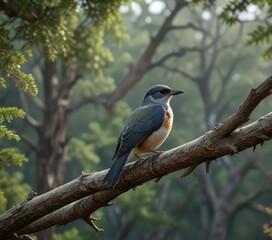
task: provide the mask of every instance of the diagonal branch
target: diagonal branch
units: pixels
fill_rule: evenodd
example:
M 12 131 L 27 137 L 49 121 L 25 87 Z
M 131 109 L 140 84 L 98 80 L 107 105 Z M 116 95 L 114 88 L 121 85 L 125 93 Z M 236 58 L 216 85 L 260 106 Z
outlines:
M 39 149 L 38 144 L 37 144 L 31 139 L 26 135 L 25 134 L 21 134 L 20 136 L 23 140 L 25 142 L 36 152 L 38 152 Z
M 222 137 L 228 135 L 234 131 L 237 127 L 244 123 L 248 121 L 249 117 L 252 112 L 258 105 L 262 100 L 271 94 L 272 94 L 272 76 L 268 78 L 261 84 L 256 88 L 252 88 L 250 93 L 239 108 L 237 112 L 224 121 L 224 124 L 219 125 L 218 127 L 218 131 Z
M 87 104 L 91 103 L 99 105 L 106 105 L 108 102 L 109 97 L 110 99 L 110 95 L 108 94 L 102 94 L 98 96 L 93 96 L 84 98 L 82 99 L 77 103 L 72 106 L 71 106 L 67 109 L 67 113 L 71 113 L 86 105 Z
M 246 159 L 243 160 L 239 165 L 232 169 L 230 173 L 230 177 L 231 181 L 229 181 L 225 189 L 220 197 L 225 200 L 230 201 L 231 199 L 235 194 L 238 190 L 241 185 L 241 183 L 248 172 L 249 169 L 252 168 L 256 161 L 256 158 L 253 152 L 251 151 L 249 152 L 248 153 Z
M 43 111 L 45 108 L 45 106 L 42 100 L 37 96 L 33 96 L 32 98 L 34 103 L 39 109 Z
M 149 161 L 145 161 L 135 166 L 133 163 L 126 165 L 117 185 L 114 190 L 104 185 L 102 181 L 107 171 L 106 170 L 82 176 L 51 191 L 15 206 L 8 211 L 0 215 L 0 239 L 6 239 L 10 235 L 20 230 L 20 234 L 34 232 L 38 229 L 44 229 L 55 224 L 62 224 L 79 218 L 84 219 L 90 216 L 92 212 L 106 205 L 114 198 L 130 189 L 156 178 L 161 177 L 172 172 L 194 166 L 198 164 L 216 159 L 222 156 L 239 152 L 268 140 L 272 139 L 272 112 L 252 123 L 242 128 L 236 129 L 249 115 L 260 102 L 272 92 L 272 77 L 270 77 L 258 87 L 250 92 L 243 104 L 239 107 L 238 111 L 218 126 L 214 128 L 202 136 L 188 143 L 165 152 L 158 157 L 151 157 Z M 27 231 L 24 229 L 28 224 Z
M 272 188 L 272 178 L 270 177 L 269 179 L 258 188 L 258 190 L 252 193 L 237 203 L 232 207 L 232 213 L 234 213 L 234 214 L 240 209 L 246 206 L 257 198 L 259 197 L 268 190 L 271 190 Z
M 28 106 L 26 98 L 24 93 L 23 92 L 19 92 L 20 97 L 23 110 L 26 112 L 25 119 L 27 123 L 31 125 L 34 129 L 39 130 L 39 129 L 41 125 L 39 122 L 30 115 L 29 106 Z
M 199 180 L 199 183 L 202 190 L 206 196 L 212 209 L 214 209 L 216 208 L 216 204 L 218 199 L 218 197 L 212 184 L 211 177 L 210 175 L 205 175 L 203 171 L 197 171 L 196 174 Z
M 169 27 L 171 27 L 174 19 L 181 9 L 190 3 L 184 0 L 177 0 L 174 8 L 169 15 L 165 20 L 161 26 L 157 33 L 150 41 L 147 47 L 137 63 L 133 64 L 128 74 L 121 83 L 113 94 L 109 99 L 108 104 L 109 110 L 113 105 L 113 104 L 125 96 L 126 93 L 138 82 L 139 82 L 142 77 L 148 70 L 151 64 L 151 61 L 157 50 L 157 49 L 162 42 L 164 38 L 169 31 Z
M 174 73 L 177 73 L 187 78 L 192 80 L 193 81 L 197 81 L 198 78 L 191 73 L 183 69 L 175 67 L 171 67 L 167 65 L 162 65 L 161 67 L 167 70 L 168 71 L 170 71 Z
M 212 37 L 210 32 L 209 32 L 205 29 L 202 27 L 198 26 L 195 24 L 191 22 L 188 23 L 184 25 L 175 25 L 168 27 L 169 31 L 176 30 L 192 29 L 197 31 L 201 32 L 206 35 Z
M 157 33 L 150 41 L 144 52 L 140 58 L 136 63 L 132 65 L 129 72 L 118 87 L 113 93 L 109 94 L 103 94 L 100 96 L 93 96 L 83 99 L 79 102 L 72 106 L 68 109 L 68 113 L 72 112 L 82 107 L 87 104 L 92 103 L 97 104 L 101 104 L 105 106 L 110 110 L 114 104 L 119 100 L 123 98 L 126 94 L 137 82 L 141 80 L 142 76 L 148 71 L 155 67 L 157 63 L 151 65 L 151 61 L 156 52 L 157 49 L 162 42 L 165 36 L 171 29 L 172 23 L 174 19 L 181 9 L 186 6 L 189 2 L 182 0 L 177 0 L 174 8 L 161 26 Z M 163 62 L 177 54 L 183 54 L 181 50 L 180 52 L 174 53 L 164 57 L 158 61 L 163 61 Z
M 160 59 L 150 65 L 149 70 L 150 70 L 156 67 L 160 66 L 165 62 L 170 59 L 174 57 L 181 57 L 185 55 L 187 51 L 184 50 L 186 49 L 180 48 L 182 49 L 178 49 L 180 50 L 178 51 L 171 52 L 167 54 Z
M 132 162 L 126 166 L 123 173 L 120 178 L 118 183 L 114 189 L 105 188 L 102 181 L 107 171 L 97 172 L 81 180 L 89 183 L 83 186 L 79 185 L 76 194 L 73 189 L 66 190 L 76 196 L 82 188 L 85 192 L 87 187 L 92 188 L 91 195 L 72 203 L 41 218 L 18 232 L 20 234 L 27 234 L 43 230 L 52 226 L 62 224 L 66 224 L 77 219 L 84 219 L 99 208 L 107 205 L 108 203 L 119 195 L 129 190 L 150 180 L 158 178 L 171 172 L 186 168 L 198 164 L 202 163 L 208 160 L 210 161 L 227 154 L 232 154 L 233 150 L 232 146 L 235 145 L 238 152 L 262 142 L 266 140 L 262 137 L 265 135 L 267 140 L 272 139 L 272 113 L 247 126 L 236 130 L 232 135 L 219 140 L 218 138 L 211 139 L 209 132 L 193 141 L 163 153 L 157 159 L 153 158 L 135 166 Z M 217 143 L 212 152 L 205 147 L 205 143 L 210 142 Z M 58 196 L 62 195 L 62 191 L 58 191 Z M 29 204 L 34 205 L 29 202 Z

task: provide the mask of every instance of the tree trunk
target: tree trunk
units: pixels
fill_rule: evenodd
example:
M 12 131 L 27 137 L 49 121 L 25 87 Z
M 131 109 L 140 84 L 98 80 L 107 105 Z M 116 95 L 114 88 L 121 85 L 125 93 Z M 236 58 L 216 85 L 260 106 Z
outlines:
M 216 209 L 215 208 L 212 224 L 208 240 L 225 240 L 227 236 L 227 231 L 229 224 L 231 216 L 231 212 L 228 203 L 224 202 L 219 202 L 219 203 Z
M 67 152 L 67 115 L 66 110 L 69 104 L 70 92 L 69 84 L 74 80 L 75 74 L 75 69 L 70 65 L 62 67 L 61 76 L 57 77 L 57 72 L 56 63 L 46 61 L 43 72 L 44 96 L 43 122 L 41 127 L 39 130 L 39 142 L 37 154 L 38 163 L 37 166 L 37 192 L 40 194 L 47 192 L 63 184 L 65 169 L 65 163 Z M 38 240 L 48 240 L 52 239 L 53 230 L 52 228 L 38 234 Z

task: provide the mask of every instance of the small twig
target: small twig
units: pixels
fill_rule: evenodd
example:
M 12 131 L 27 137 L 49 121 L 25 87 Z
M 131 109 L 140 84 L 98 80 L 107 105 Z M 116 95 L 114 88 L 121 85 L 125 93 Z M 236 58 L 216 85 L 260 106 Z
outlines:
M 179 177 L 183 178 L 187 176 L 193 172 L 196 168 L 198 165 L 199 165 L 201 164 L 196 164 L 194 165 L 193 165 L 185 170 L 185 172 Z
M 98 232 L 102 232 L 104 231 L 103 229 L 98 227 L 94 222 L 95 221 L 97 221 L 101 219 L 102 218 L 96 218 L 91 215 L 87 218 L 82 219 L 89 225 L 98 233 Z

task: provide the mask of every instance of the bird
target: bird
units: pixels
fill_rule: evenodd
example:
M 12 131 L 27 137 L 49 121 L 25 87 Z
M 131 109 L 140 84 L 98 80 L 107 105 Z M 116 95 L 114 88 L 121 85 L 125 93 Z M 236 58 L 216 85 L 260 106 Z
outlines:
M 165 85 L 155 85 L 149 89 L 145 95 L 141 105 L 136 109 L 135 109 L 127 120 L 125 125 L 118 138 L 115 152 L 112 159 L 115 159 L 114 163 L 104 178 L 103 183 L 113 188 L 116 184 L 124 166 L 125 166 L 126 162 L 135 156 L 140 160 L 143 160 L 140 154 L 155 153 L 159 154 L 160 152 L 156 151 L 167 138 L 172 128 L 173 120 L 174 115 L 170 105 L 170 101 L 173 96 L 183 93 L 185 91 L 178 89 L 172 89 Z

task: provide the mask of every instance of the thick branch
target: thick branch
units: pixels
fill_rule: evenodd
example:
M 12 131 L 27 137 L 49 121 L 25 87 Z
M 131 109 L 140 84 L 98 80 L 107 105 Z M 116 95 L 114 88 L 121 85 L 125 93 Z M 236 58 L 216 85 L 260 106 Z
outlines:
M 186 168 L 227 155 L 239 152 L 268 140 L 272 139 L 272 113 L 268 114 L 257 121 L 242 128 L 235 130 L 234 126 L 238 127 L 249 115 L 262 99 L 269 95 L 272 89 L 272 78 L 270 77 L 257 88 L 251 91 L 249 95 L 240 107 L 238 111 L 221 124 L 197 139 L 178 147 L 163 153 L 156 159 L 152 158 L 137 165 L 129 164 L 125 167 L 123 172 L 115 189 L 111 189 L 104 185 L 102 181 L 107 171 L 96 172 L 86 176 L 85 175 L 42 195 L 18 205 L 14 207 L 0 216 L 0 238 L 4 240 L 7 235 L 15 233 L 29 224 L 33 223 L 36 227 L 28 227 L 29 232 L 36 232 L 37 223 L 43 229 L 50 226 L 48 220 L 50 217 L 53 222 L 63 223 L 69 221 L 69 219 L 84 218 L 102 206 L 104 206 L 118 195 L 145 182 L 165 175 L 178 170 Z M 57 219 L 59 215 L 63 216 L 59 219 Z
M 133 163 L 127 165 L 115 188 L 116 189 L 106 189 L 102 182 L 105 175 L 106 171 L 97 172 L 83 179 L 84 183 L 86 181 L 88 186 L 79 184 L 78 188 L 84 189 L 83 194 L 87 188 L 96 188 L 88 191 L 95 193 L 82 199 L 68 205 L 54 212 L 49 214 L 35 222 L 18 232 L 21 234 L 36 232 L 58 224 L 64 224 L 77 219 L 83 219 L 99 208 L 104 206 L 119 195 L 148 181 L 162 176 L 175 171 L 208 161 L 217 159 L 219 157 L 233 153 L 233 146 L 235 146 L 237 152 L 256 145 L 272 138 L 272 112 L 264 117 L 255 122 L 237 130 L 231 135 L 222 139 L 218 138 L 211 139 L 209 132 L 197 139 L 181 146 L 163 153 L 156 159 L 151 159 L 135 166 Z M 212 150 L 206 147 L 206 143 L 214 145 Z M 58 195 L 63 194 L 59 190 Z
M 248 121 L 249 117 L 252 112 L 262 100 L 268 96 L 272 93 L 272 76 L 271 76 L 267 79 L 255 89 L 253 88 L 248 96 L 243 103 L 239 108 L 237 112 L 231 116 L 222 124 L 218 126 L 218 131 L 222 137 L 228 135 L 232 132 L 239 126 L 244 123 Z

